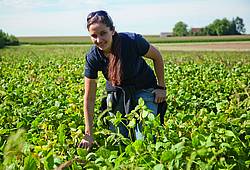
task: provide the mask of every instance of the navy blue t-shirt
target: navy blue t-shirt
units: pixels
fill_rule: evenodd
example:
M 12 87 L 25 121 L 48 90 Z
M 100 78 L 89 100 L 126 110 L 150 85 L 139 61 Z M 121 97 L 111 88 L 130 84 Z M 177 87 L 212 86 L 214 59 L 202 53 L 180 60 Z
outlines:
M 120 38 L 121 42 L 121 57 L 123 62 L 124 60 L 123 67 L 123 84 L 120 86 L 134 86 L 138 89 L 144 89 L 154 87 L 156 86 L 157 82 L 156 78 L 153 71 L 149 65 L 145 61 L 142 56 L 143 56 L 148 52 L 149 48 L 149 44 L 141 35 L 133 33 L 119 33 Z M 96 79 L 98 75 L 98 71 L 102 71 L 104 77 L 108 80 L 108 72 L 107 74 L 108 66 L 108 59 L 104 55 L 99 48 L 94 45 L 86 55 L 85 72 L 85 76 L 91 79 Z M 112 84 L 107 80 L 107 89 L 112 89 Z

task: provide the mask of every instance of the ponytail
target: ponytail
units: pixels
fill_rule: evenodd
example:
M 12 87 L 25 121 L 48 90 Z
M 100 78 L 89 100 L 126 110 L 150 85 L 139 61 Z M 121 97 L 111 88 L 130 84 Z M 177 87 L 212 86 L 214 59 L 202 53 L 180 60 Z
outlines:
M 119 36 L 117 32 L 115 32 L 115 34 L 113 36 L 113 40 L 111 50 L 111 54 L 108 59 L 109 59 L 108 72 L 108 76 L 109 80 L 113 86 L 117 86 L 121 85 L 121 84 L 123 80 L 123 68 L 121 56 L 121 41 Z

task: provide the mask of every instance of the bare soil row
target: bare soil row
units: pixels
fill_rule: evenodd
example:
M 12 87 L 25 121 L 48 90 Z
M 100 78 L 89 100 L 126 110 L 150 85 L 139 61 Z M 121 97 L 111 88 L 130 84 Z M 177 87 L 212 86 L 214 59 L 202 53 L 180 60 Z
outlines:
M 174 43 L 170 44 L 166 43 L 162 44 L 155 44 L 160 50 L 181 51 L 250 51 L 250 42 L 246 41 L 248 42 L 222 42 L 204 43 Z

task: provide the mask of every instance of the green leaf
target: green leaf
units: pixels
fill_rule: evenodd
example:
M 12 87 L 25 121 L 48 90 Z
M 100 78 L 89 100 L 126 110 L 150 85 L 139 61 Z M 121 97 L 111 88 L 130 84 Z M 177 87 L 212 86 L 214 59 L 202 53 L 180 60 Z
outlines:
M 250 165 L 250 160 L 246 160 L 248 161 L 245 161 L 245 164 Z
M 89 152 L 85 149 L 81 148 L 77 148 L 77 153 L 81 158 L 82 159 L 86 159 L 86 157 L 88 153 Z
M 125 151 L 126 154 L 130 156 L 130 157 L 135 155 L 135 151 L 134 147 L 130 144 L 131 145 L 126 146 Z
M 48 169 L 53 169 L 54 163 L 53 151 L 50 151 L 46 157 L 46 158 L 44 162 L 45 168 Z
M 156 142 L 155 147 L 155 148 L 157 152 L 162 145 L 163 147 L 163 143 L 161 142 Z
M 115 162 L 115 161 L 118 156 L 118 151 L 111 151 L 111 154 L 109 158 L 108 157 L 109 162 Z
M 197 154 L 196 152 L 192 152 L 187 164 L 187 168 L 185 169 L 190 170 L 192 166 L 192 164 L 194 161 Z
M 142 140 L 136 140 L 132 145 L 137 153 L 142 153 L 143 152 L 145 148 L 144 144 Z
M 235 137 L 234 133 L 233 132 L 229 130 L 225 130 L 225 135 L 229 137 Z
M 134 117 L 129 123 L 127 126 L 130 128 L 134 128 L 136 124 L 136 119 Z
M 117 112 L 115 116 L 111 119 L 111 122 L 113 122 L 114 126 L 118 126 L 119 124 L 122 120 L 122 114 L 119 112 Z
M 36 170 L 37 169 L 36 160 L 30 155 L 27 157 L 25 157 L 24 162 L 24 170 Z
M 226 143 L 222 143 L 221 142 L 220 147 L 225 148 L 223 147 L 228 148 L 233 148 L 229 145 L 231 144 Z
M 245 138 L 246 140 L 250 139 L 250 135 L 246 135 Z
M 198 150 L 197 149 L 197 154 L 200 156 L 205 156 L 209 153 L 207 149 L 204 147 L 202 148 Z
M 172 160 L 172 158 L 173 160 L 175 156 L 174 153 L 170 150 L 166 150 L 168 151 L 164 151 L 161 156 L 161 161 L 163 162 L 167 162 Z
M 198 147 L 200 143 L 198 136 L 197 134 L 196 136 L 192 137 L 192 146 L 194 147 Z
M 5 135 L 3 134 L 9 133 L 9 130 L 7 129 L 0 129 L 0 135 Z
M 148 113 L 148 116 L 149 120 L 153 121 L 155 118 L 154 114 L 150 113 Z
M 25 155 L 29 155 L 30 153 L 30 144 L 26 142 L 25 141 L 23 148 L 23 152 Z
M 89 155 L 86 156 L 86 160 L 90 161 L 90 160 L 95 158 L 97 156 L 96 153 L 91 153 L 93 152 L 87 154 Z
M 153 169 L 154 170 L 164 170 L 164 165 L 162 164 L 158 164 L 154 166 Z
M 60 103 L 61 104 L 59 101 L 55 101 L 55 105 L 56 107 L 60 107 Z
M 149 112 L 148 110 L 143 110 L 142 114 L 142 118 L 146 118 L 148 116 Z
M 215 145 L 214 142 L 210 141 L 212 140 L 212 135 L 211 133 L 207 139 L 206 144 L 207 148 L 208 147 L 214 146 Z
M 100 157 L 95 160 L 95 164 L 102 164 L 100 163 L 105 162 L 105 159 L 103 157 Z
M 146 104 L 145 103 L 143 99 L 141 98 L 139 98 L 138 105 L 142 107 Z
M 103 147 L 101 147 L 95 152 L 98 157 L 103 157 L 104 159 L 108 159 L 110 157 L 111 151 L 102 146 Z
M 64 124 L 60 124 L 58 128 L 59 133 L 58 136 L 59 143 L 62 145 L 65 143 L 65 138 L 66 138 L 64 129 L 65 127 L 65 125 Z

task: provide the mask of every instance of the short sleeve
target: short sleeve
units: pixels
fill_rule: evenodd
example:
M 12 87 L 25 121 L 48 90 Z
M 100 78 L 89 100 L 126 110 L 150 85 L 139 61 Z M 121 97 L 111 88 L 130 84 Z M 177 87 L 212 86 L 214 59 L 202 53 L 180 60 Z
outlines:
M 97 79 L 98 75 L 98 70 L 94 61 L 92 57 L 88 55 L 86 55 L 85 66 L 84 73 L 85 77 L 92 79 Z
M 137 49 L 138 55 L 143 56 L 148 52 L 150 45 L 147 40 L 146 40 L 142 37 L 143 36 L 139 34 L 135 34 L 135 38 Z

